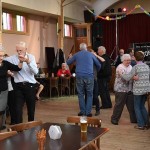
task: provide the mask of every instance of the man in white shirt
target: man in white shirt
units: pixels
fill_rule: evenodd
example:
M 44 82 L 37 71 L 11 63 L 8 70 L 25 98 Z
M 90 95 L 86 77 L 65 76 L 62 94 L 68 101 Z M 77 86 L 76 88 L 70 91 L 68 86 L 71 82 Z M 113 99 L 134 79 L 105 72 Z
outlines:
M 28 113 L 28 121 L 32 121 L 34 120 L 35 106 L 35 85 L 36 81 L 34 77 L 34 75 L 38 73 L 38 69 L 36 64 L 35 57 L 32 55 L 27 53 L 26 43 L 24 42 L 19 42 L 16 46 L 17 55 L 9 56 L 11 57 L 6 58 L 6 60 L 14 64 L 18 64 L 19 60 L 21 63 L 23 63 L 22 70 L 18 72 L 14 72 L 14 79 L 15 85 L 14 83 L 15 97 L 15 107 L 16 119 L 15 124 L 23 122 L 22 113 L 23 115 L 23 108 L 24 102 L 26 102 Z M 17 58 L 19 57 L 17 56 L 22 57 L 22 61 L 21 61 Z

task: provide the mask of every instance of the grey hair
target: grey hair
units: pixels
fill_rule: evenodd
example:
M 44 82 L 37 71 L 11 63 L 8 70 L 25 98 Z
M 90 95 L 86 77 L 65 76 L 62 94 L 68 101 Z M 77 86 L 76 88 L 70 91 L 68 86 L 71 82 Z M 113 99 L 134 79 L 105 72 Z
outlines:
M 85 43 L 81 43 L 80 46 L 80 50 L 87 50 L 87 45 Z
M 21 47 L 26 48 L 26 43 L 22 41 L 21 41 L 15 45 L 18 47 Z
M 123 54 L 121 58 L 121 60 L 122 62 L 127 59 L 130 59 L 131 61 L 131 57 L 130 54 Z
M 106 51 L 106 48 L 103 46 L 99 46 L 98 49 L 101 49 L 104 53 L 105 55 Z
M 67 64 L 65 63 L 62 63 L 63 66 L 65 64 L 67 67 Z

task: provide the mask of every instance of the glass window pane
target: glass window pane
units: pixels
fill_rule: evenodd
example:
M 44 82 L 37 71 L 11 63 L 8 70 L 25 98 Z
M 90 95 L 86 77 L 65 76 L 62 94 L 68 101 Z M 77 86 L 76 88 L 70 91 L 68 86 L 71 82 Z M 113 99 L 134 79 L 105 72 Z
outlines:
M 72 25 L 65 24 L 64 27 L 65 32 L 65 36 L 70 37 L 72 37 Z
M 12 30 L 12 15 L 8 13 L 4 12 L 3 13 L 3 17 L 2 18 L 3 24 L 2 25 L 4 30 Z
M 17 31 L 26 32 L 26 18 L 24 16 L 16 15 L 17 29 Z

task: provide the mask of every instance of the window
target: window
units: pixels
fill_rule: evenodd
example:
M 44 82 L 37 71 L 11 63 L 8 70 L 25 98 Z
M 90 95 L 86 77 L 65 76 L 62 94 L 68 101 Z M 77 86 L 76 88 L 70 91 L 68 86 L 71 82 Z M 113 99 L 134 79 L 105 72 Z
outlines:
M 27 34 L 29 30 L 28 27 L 28 20 L 27 15 L 21 13 L 8 10 L 3 10 L 3 14 L 2 18 L 3 24 L 2 22 L 3 32 L 22 34 Z
M 64 24 L 64 36 L 67 37 L 72 37 L 72 25 L 66 24 Z
M 24 16 L 16 15 L 16 21 L 17 27 L 17 31 L 26 32 L 26 18 Z
M 2 24 L 3 30 L 12 30 L 12 15 L 9 13 L 3 12 L 2 22 L 4 22 Z

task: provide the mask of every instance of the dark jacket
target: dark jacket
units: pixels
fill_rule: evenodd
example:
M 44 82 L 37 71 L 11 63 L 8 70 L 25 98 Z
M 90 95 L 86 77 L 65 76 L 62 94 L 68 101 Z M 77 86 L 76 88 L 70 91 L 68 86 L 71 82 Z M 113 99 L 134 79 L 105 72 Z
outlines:
M 110 57 L 106 54 L 103 54 L 105 55 L 100 56 L 106 60 L 103 62 L 101 62 L 101 66 L 102 64 L 100 71 L 98 73 L 98 78 L 103 78 L 101 77 L 106 78 L 108 77 L 108 79 L 111 75 L 112 74 L 111 63 Z
M 17 66 L 19 65 L 15 65 L 7 61 L 3 60 L 2 65 L 1 67 L 0 65 L 0 92 L 3 91 L 7 90 L 8 89 L 7 76 L 8 78 L 7 72 L 8 70 L 15 71 L 20 71 L 21 69 Z
M 118 65 L 122 63 L 121 60 L 121 58 L 119 54 L 116 59 L 115 65 L 116 69 Z

